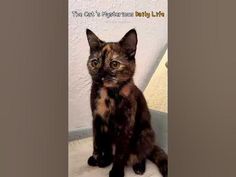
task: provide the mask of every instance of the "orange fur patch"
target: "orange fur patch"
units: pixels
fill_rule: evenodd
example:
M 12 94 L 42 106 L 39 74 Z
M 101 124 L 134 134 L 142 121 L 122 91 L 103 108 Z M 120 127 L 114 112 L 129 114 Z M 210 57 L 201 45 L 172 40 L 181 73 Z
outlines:
M 116 145 L 114 144 L 112 144 L 112 154 L 115 155 L 116 147 Z
M 108 118 L 110 113 L 114 111 L 114 107 L 115 105 L 114 100 L 109 98 L 107 91 L 108 90 L 104 87 L 102 88 L 101 88 L 99 92 L 100 96 L 100 97 L 101 98 L 97 99 L 97 103 L 95 112 L 93 113 L 98 114 L 101 116 L 101 117 L 107 121 Z M 108 108 L 105 102 L 107 98 L 108 99 L 110 100 L 110 106 L 109 104 Z M 108 131 L 107 127 L 104 127 L 103 129 L 104 131 Z
M 97 106 L 95 112 L 95 113 L 100 115 L 100 116 L 104 118 L 105 113 L 109 110 L 105 103 L 105 99 L 108 97 L 107 93 L 107 89 L 103 88 L 100 90 L 100 97 L 97 101 Z
M 130 95 L 131 91 L 131 85 L 129 84 L 127 84 L 124 86 L 123 87 L 120 91 L 120 94 L 127 97 Z
M 107 131 L 108 133 L 108 127 L 106 125 L 102 125 L 101 127 L 101 131 L 106 133 Z
M 108 52 L 111 51 L 111 46 L 112 45 L 108 44 L 104 46 L 102 50 L 103 51 L 107 50 Z
M 104 86 L 108 88 L 112 88 L 117 87 L 117 84 L 112 81 L 105 81 L 104 84 Z
M 133 165 L 139 162 L 138 158 L 136 154 L 130 154 L 128 162 L 129 165 Z

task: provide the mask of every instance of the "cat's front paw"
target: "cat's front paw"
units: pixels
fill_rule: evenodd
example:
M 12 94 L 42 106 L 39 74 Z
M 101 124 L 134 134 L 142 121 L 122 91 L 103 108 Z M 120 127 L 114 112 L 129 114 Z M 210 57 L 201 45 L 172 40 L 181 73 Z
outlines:
M 113 159 L 112 155 L 105 155 L 107 156 L 102 156 L 98 157 L 98 160 L 97 161 L 99 162 L 97 163 L 100 168 L 103 168 L 108 166 L 112 163 Z
M 124 170 L 121 170 L 114 168 L 113 167 L 109 173 L 109 177 L 124 177 Z
M 97 166 L 98 164 L 97 158 L 96 160 L 94 156 L 92 156 L 90 157 L 89 158 L 87 162 L 88 162 L 88 165 L 93 166 Z
M 143 161 L 134 165 L 133 164 L 133 169 L 136 174 L 141 175 L 145 172 L 146 167 L 146 163 L 144 159 Z

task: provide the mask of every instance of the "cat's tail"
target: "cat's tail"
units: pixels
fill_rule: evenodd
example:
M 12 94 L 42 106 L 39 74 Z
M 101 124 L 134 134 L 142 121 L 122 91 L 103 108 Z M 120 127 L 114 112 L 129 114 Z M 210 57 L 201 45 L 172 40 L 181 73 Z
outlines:
M 156 145 L 155 145 L 151 153 L 148 157 L 149 161 L 150 160 L 158 166 L 159 170 L 163 176 L 163 177 L 167 177 L 168 175 L 168 157 L 164 150 L 159 147 Z

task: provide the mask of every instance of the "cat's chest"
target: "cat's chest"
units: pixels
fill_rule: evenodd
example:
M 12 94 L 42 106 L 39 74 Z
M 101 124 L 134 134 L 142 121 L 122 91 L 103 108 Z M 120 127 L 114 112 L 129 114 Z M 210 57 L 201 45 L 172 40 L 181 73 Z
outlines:
M 105 87 L 103 87 L 98 90 L 97 95 L 95 99 L 95 107 L 94 114 L 97 115 L 101 116 L 103 119 L 108 121 L 108 119 L 110 116 L 110 115 L 115 113 L 115 100 L 109 96 L 108 91 Z

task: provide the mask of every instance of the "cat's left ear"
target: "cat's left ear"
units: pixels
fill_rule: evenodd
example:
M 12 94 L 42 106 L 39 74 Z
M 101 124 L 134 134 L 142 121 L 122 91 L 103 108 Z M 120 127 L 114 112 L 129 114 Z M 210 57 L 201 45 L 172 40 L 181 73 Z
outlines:
M 137 42 L 138 42 L 137 38 L 137 34 L 135 29 L 132 29 L 125 34 L 125 35 L 119 42 L 121 46 L 125 51 L 128 55 L 130 57 L 134 57 L 136 52 Z

